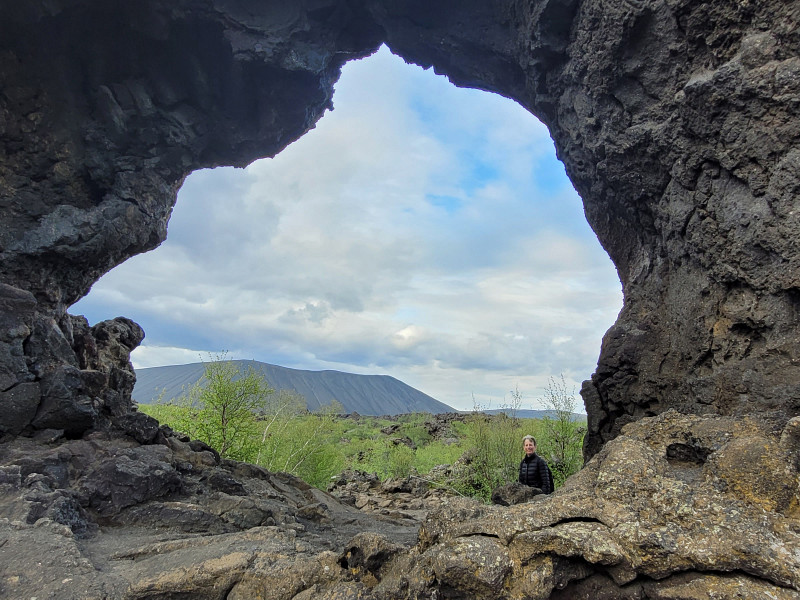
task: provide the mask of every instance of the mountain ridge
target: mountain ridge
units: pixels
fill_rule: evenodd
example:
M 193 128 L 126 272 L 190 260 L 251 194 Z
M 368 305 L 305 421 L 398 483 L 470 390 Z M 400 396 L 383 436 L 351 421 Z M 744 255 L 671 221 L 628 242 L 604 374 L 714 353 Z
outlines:
M 313 411 L 335 400 L 342 404 L 345 412 L 367 415 L 391 415 L 418 412 L 443 413 L 459 411 L 447 405 L 389 375 L 362 375 L 333 370 L 314 371 L 295 369 L 252 360 L 230 360 L 242 368 L 252 367 L 262 374 L 274 390 L 293 390 L 305 398 L 308 410 Z M 149 404 L 158 400 L 167 401 L 177 398 L 202 378 L 205 368 L 204 363 L 192 363 L 184 365 L 173 365 L 135 369 L 137 381 L 132 394 L 133 399 L 141 404 Z
M 558 419 L 558 415 L 556 411 L 551 409 L 519 409 L 500 408 L 496 409 L 482 409 L 478 412 L 494 415 L 503 413 L 509 416 L 514 416 L 521 419 L 542 419 L 547 418 L 554 419 Z M 588 419 L 586 414 L 573 412 L 569 414 L 571 420 L 577 422 L 584 422 Z

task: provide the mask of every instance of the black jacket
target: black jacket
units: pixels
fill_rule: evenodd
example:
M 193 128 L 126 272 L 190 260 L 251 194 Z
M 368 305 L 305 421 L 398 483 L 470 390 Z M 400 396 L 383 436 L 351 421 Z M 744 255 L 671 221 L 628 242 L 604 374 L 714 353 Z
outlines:
M 541 457 L 534 453 L 533 455 L 524 457 L 520 464 L 518 481 L 525 485 L 540 488 L 544 494 L 549 494 L 553 491 L 551 482 L 551 478 L 546 463 Z

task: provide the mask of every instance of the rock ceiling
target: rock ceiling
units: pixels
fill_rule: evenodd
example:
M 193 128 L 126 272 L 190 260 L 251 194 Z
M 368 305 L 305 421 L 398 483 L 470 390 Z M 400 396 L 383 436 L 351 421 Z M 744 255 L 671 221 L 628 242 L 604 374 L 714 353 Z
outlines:
M 516 100 L 547 124 L 568 174 L 583 200 L 587 219 L 616 266 L 623 285 L 624 307 L 604 339 L 596 371 L 581 391 L 589 417 L 586 457 L 596 456 L 629 422 L 672 413 L 757 418 L 773 436 L 800 412 L 800 255 L 798 251 L 800 174 L 800 6 L 794 2 L 738 0 L 458 0 L 446 1 L 308 0 L 301 2 L 241 0 L 31 0 L 0 4 L 0 276 L 0 433 L 10 437 L 62 429 L 73 440 L 96 429 L 132 427 L 128 353 L 143 339 L 140 327 L 123 318 L 93 326 L 66 311 L 100 276 L 130 256 L 156 247 L 163 239 L 178 187 L 192 170 L 219 165 L 245 165 L 259 157 L 272 156 L 312 127 L 328 105 L 342 63 L 369 54 L 383 42 L 408 61 L 434 68 L 457 84 L 492 91 Z M 773 583 L 798 589 L 796 572 L 768 575 Z M 620 585 L 638 567 L 622 565 L 613 579 Z
M 619 271 L 626 301 L 617 322 L 606 335 L 596 372 L 582 390 L 590 420 L 589 455 L 618 433 L 624 423 L 671 408 L 694 413 L 742 414 L 757 411 L 780 421 L 800 411 L 799 338 L 796 328 L 799 291 L 796 198 L 799 168 L 797 106 L 800 85 L 795 8 L 781 3 L 662 1 L 464 1 L 443 3 L 326 1 L 288 3 L 239 0 L 105 2 L 59 0 L 6 4 L 0 11 L 2 97 L 0 182 L 4 215 L 0 239 L 3 297 L 9 318 L 0 365 L 0 390 L 38 382 L 44 403 L 71 366 L 86 369 L 64 346 L 72 344 L 65 311 L 104 273 L 127 258 L 161 243 L 178 188 L 191 170 L 218 165 L 245 165 L 258 157 L 271 156 L 308 130 L 331 103 L 332 86 L 344 61 L 370 54 L 383 42 L 407 60 L 437 69 L 456 84 L 498 92 L 523 104 L 550 128 L 559 156 L 584 201 L 586 216 Z M 34 330 L 35 343 L 26 342 L 28 329 Z

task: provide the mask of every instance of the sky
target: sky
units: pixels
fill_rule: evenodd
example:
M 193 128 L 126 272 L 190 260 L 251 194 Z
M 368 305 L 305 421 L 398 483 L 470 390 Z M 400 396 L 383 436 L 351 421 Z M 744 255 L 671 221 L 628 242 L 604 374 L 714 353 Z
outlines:
M 181 188 L 164 243 L 155 251 L 135 256 L 105 275 L 69 312 L 86 315 L 90 323 L 125 315 L 145 328 L 146 340 L 130 355 L 135 368 L 200 362 L 225 351 L 229 358 L 252 359 L 291 368 L 390 375 L 457 409 L 508 407 L 514 391 L 520 394 L 523 408 L 539 408 L 550 377 L 562 378 L 576 394 L 576 411 L 584 410 L 577 390 L 595 369 L 603 334 L 612 325 L 623 303 L 616 270 L 585 220 L 581 201 L 558 161 L 547 128 L 515 102 L 487 92 L 456 88 L 446 78 L 408 64 L 382 47 L 374 56 L 346 64 L 335 88 L 333 106 L 308 133 L 272 159 L 259 160 L 244 169 L 222 168 L 193 172 Z

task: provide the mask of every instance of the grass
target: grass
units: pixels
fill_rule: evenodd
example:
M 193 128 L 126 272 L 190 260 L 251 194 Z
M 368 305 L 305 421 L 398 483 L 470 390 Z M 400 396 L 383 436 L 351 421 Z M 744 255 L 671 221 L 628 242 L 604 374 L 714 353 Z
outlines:
M 426 477 L 439 465 L 452 465 L 447 481 L 438 482 L 467 495 L 488 501 L 492 488 L 516 480 L 519 462 L 522 458 L 521 437 L 531 433 L 537 438 L 539 454 L 549 461 L 561 456 L 557 487 L 580 466 L 580 444 L 583 436 L 582 423 L 572 424 L 575 429 L 568 464 L 563 459 L 565 450 L 561 439 L 552 435 L 552 427 L 540 420 L 510 418 L 504 415 L 488 415 L 478 412 L 467 414 L 462 421 L 451 420 L 446 431 L 434 438 L 425 424 L 434 417 L 426 413 L 405 414 L 390 418 L 334 415 L 329 412 L 317 413 L 302 412 L 283 415 L 279 424 L 267 414 L 257 419 L 239 433 L 232 458 L 260 465 L 274 471 L 287 471 L 322 489 L 326 489 L 330 481 L 347 468 L 376 474 L 381 479 L 405 477 L 412 474 Z M 191 408 L 167 404 L 140 405 L 139 409 L 177 430 L 209 443 L 196 428 Z

